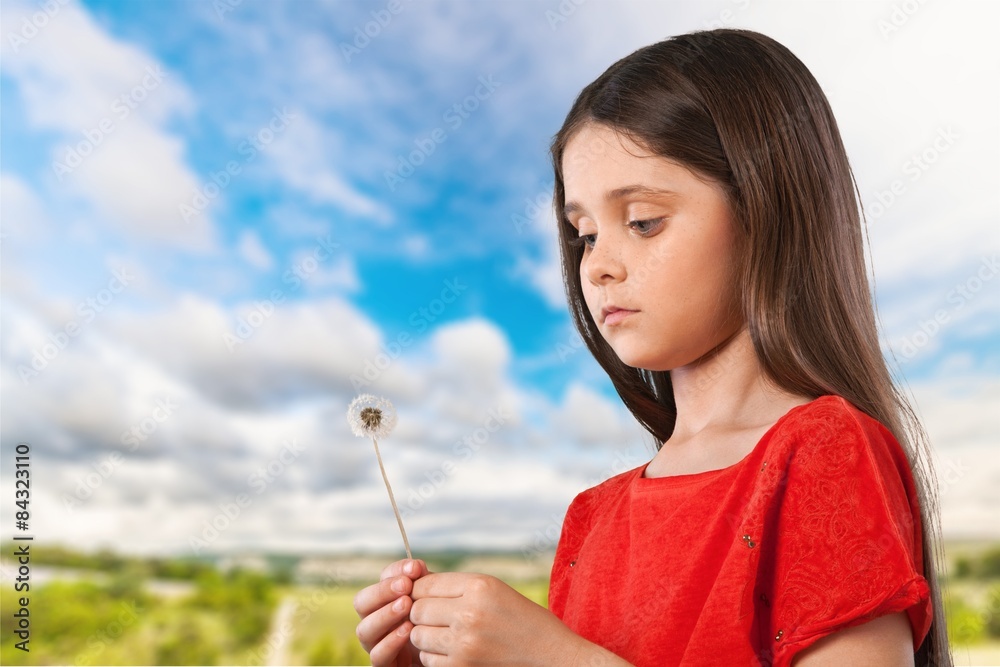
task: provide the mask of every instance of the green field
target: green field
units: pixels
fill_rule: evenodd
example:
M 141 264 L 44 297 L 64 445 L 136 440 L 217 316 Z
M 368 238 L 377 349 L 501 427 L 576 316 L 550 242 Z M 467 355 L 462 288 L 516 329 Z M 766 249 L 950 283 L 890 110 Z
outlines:
M 86 558 L 63 550 L 37 551 L 35 563 L 47 560 L 57 574 L 41 586 L 33 583 L 30 595 L 31 641 L 29 654 L 14 648 L 18 599 L 9 580 L 4 583 L 0 611 L 0 663 L 7 665 L 269 665 L 370 665 L 354 634 L 357 618 L 351 603 L 356 592 L 371 580 L 328 580 L 323 583 L 296 583 L 293 559 L 272 559 L 270 571 L 219 568 L 218 563 L 127 559 L 109 554 Z M 949 572 L 958 573 L 946 583 L 946 609 L 956 665 L 1000 665 L 1000 547 L 960 544 L 949 551 Z M 533 601 L 546 605 L 547 580 L 517 581 L 502 576 Z M 493 563 L 499 568 L 525 564 L 518 554 L 488 559 L 467 557 L 470 567 Z M 429 563 L 434 571 L 462 569 L 463 556 L 451 556 Z M 380 568 L 382 560 L 374 557 L 372 565 Z
M 171 600 L 154 597 L 133 586 L 122 586 L 117 580 L 103 585 L 88 581 L 51 582 L 32 594 L 30 605 L 32 622 L 29 654 L 15 648 L 12 622 L 17 598 L 4 594 L 0 608 L 3 618 L 3 644 L 0 648 L 0 663 L 7 665 L 266 665 L 278 653 L 282 665 L 369 665 L 369 659 L 354 635 L 358 619 L 351 602 L 361 584 L 338 586 L 275 586 L 240 596 L 228 594 L 248 589 L 246 578 L 235 578 L 220 594 L 220 599 L 210 599 L 200 587 L 189 596 Z M 531 599 L 544 605 L 547 594 L 547 581 L 517 583 L 516 588 Z M 288 634 L 268 624 L 279 603 L 290 605 L 287 619 L 293 630 Z

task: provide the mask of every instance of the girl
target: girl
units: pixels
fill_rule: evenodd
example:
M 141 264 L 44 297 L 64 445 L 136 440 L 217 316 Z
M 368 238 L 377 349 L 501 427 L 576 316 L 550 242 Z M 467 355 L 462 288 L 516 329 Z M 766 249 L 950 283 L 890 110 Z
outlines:
M 355 598 L 359 637 L 375 665 L 781 665 L 951 665 L 936 574 L 939 544 L 929 451 L 918 421 L 890 377 L 879 344 L 864 260 L 862 231 L 852 174 L 830 106 L 813 76 L 787 48 L 756 32 L 721 29 L 684 35 L 640 49 L 616 63 L 580 93 L 552 145 L 561 252 L 569 302 L 576 327 L 634 415 L 660 444 L 652 461 L 578 494 L 567 511 L 551 574 L 548 611 L 488 575 L 428 572 L 422 561 L 397 561 Z

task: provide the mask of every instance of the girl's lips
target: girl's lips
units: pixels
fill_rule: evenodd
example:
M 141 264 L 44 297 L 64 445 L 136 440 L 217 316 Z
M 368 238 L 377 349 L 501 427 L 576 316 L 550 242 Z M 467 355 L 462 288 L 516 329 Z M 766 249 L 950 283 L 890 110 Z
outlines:
M 604 317 L 604 324 L 611 326 L 615 325 L 626 319 L 629 316 L 640 311 L 614 308 L 610 309 L 606 309 Z

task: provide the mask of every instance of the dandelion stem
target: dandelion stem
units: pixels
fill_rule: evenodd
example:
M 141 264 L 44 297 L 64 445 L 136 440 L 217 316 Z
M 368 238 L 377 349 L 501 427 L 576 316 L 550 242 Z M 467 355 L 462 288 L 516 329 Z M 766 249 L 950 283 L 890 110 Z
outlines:
M 383 464 L 378 447 L 377 440 L 373 437 L 372 439 L 382 476 L 386 486 L 388 493 L 401 533 L 408 558 L 412 559 L 412 555 L 401 517 L 387 476 Z

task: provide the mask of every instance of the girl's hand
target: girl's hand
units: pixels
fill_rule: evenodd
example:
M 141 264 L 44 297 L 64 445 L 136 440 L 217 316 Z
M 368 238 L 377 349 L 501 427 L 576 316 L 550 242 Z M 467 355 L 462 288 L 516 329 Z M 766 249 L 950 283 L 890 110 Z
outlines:
M 415 581 L 429 572 L 424 561 L 404 559 L 390 564 L 382 571 L 379 582 L 363 589 L 354 597 L 354 607 L 361 619 L 357 627 L 356 634 L 363 647 L 370 655 L 373 667 L 409 667 L 420 664 L 417 655 L 417 651 L 410 642 L 410 635 L 413 625 L 407 618 L 412 606 L 411 592 Z
M 596 659 L 594 664 L 613 665 L 627 664 L 609 652 L 584 640 L 572 632 L 551 612 L 528 599 L 494 576 L 466 573 L 438 573 L 428 575 L 414 581 L 412 595 L 414 601 L 409 616 L 414 626 L 410 632 L 410 641 L 420 651 L 419 658 L 424 667 L 476 667 L 490 665 L 537 665 L 581 664 L 584 659 Z

